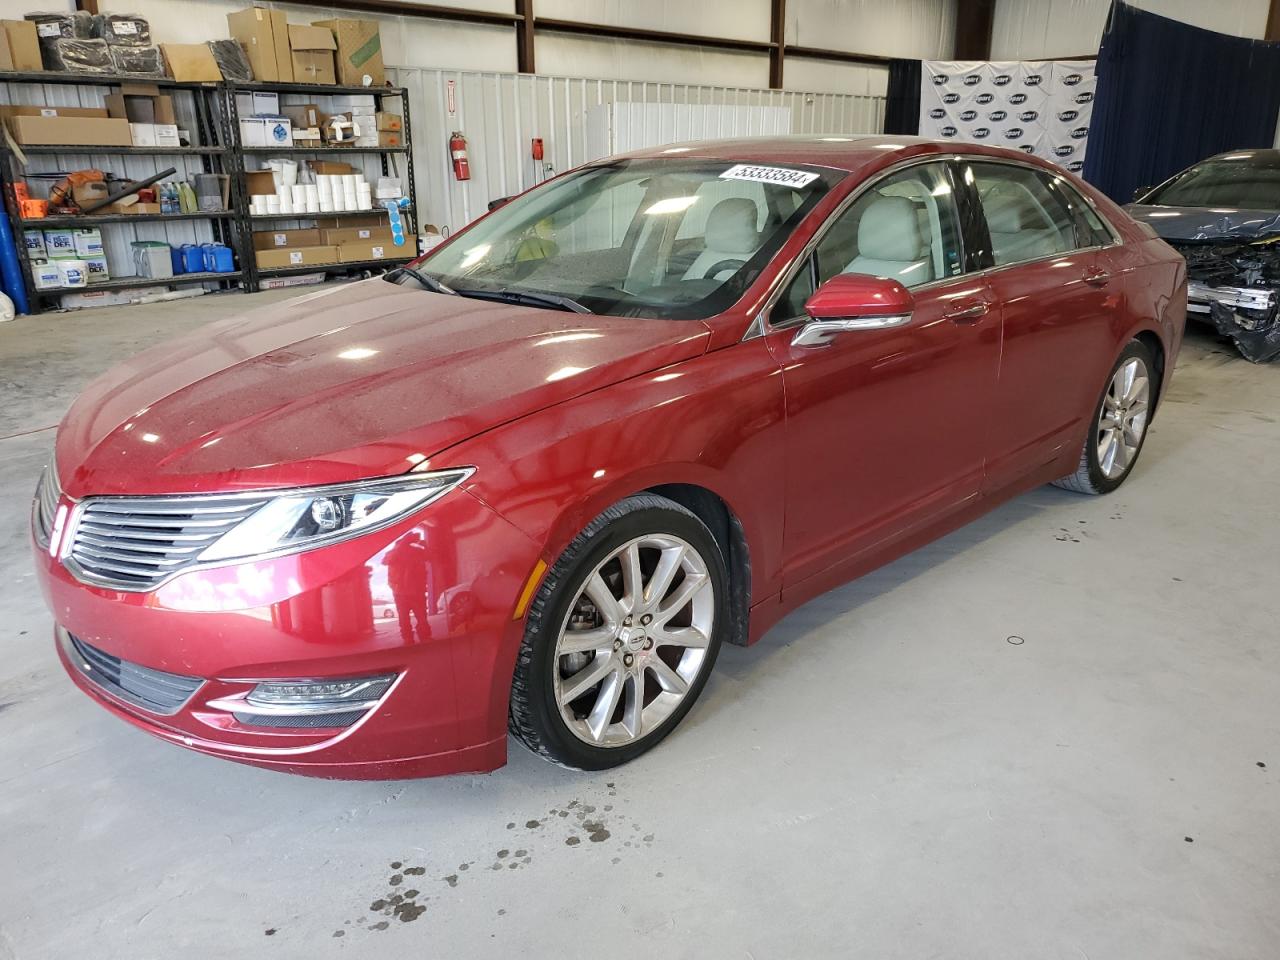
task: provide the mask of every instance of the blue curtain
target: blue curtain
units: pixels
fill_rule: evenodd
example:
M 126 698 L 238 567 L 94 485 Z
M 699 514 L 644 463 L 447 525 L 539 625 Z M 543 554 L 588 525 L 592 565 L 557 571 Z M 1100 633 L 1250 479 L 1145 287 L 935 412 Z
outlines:
M 1207 156 L 1235 149 L 1272 147 L 1280 102 L 1280 45 L 1225 35 L 1146 12 L 1115 0 L 1103 36 L 1097 62 L 1097 85 L 1083 176 L 1117 202 L 1129 203 L 1136 188 L 1154 184 Z

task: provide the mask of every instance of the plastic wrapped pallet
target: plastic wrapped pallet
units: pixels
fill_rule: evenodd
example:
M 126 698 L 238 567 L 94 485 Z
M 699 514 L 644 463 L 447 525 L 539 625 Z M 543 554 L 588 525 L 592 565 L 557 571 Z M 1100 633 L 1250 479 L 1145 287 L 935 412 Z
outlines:
M 86 73 L 112 73 L 115 69 L 108 44 L 102 39 L 84 39 L 59 38 L 49 41 L 47 45 L 41 44 L 46 69 L 65 72 Z
M 165 77 L 164 61 L 159 46 L 138 46 L 108 45 L 114 71 L 121 74 L 140 75 Z
M 225 80 L 243 82 L 255 80 L 247 54 L 239 41 L 235 39 L 220 39 L 211 41 L 209 45 L 215 60 Z
M 126 13 L 124 14 L 98 14 L 93 16 L 91 28 L 91 37 L 102 39 L 114 46 L 128 46 L 149 47 L 152 43 L 149 22 L 141 15 Z

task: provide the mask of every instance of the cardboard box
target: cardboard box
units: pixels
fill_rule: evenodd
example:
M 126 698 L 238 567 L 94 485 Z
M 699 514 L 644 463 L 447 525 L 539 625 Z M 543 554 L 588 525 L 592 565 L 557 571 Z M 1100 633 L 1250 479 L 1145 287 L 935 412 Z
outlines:
M 284 248 L 275 248 L 257 251 L 255 255 L 256 262 L 259 269 L 283 268 L 309 265 L 338 263 L 338 248 L 329 244 L 304 247 Z
M 160 44 L 169 76 L 176 80 L 186 82 L 215 82 L 223 80 L 221 72 L 208 45 L 204 43 L 197 44 Z
M 390 131 L 399 132 L 403 130 L 403 118 L 400 114 L 384 112 L 376 112 L 375 117 L 376 129 L 380 131 Z
M 338 175 L 356 173 L 356 168 L 349 164 L 344 162 L 313 160 L 309 160 L 308 165 L 314 174 Z
M 152 125 L 154 130 L 156 146 L 161 147 L 177 147 L 181 146 L 179 131 L 176 124 L 162 123 L 157 123 Z
M 249 195 L 267 195 L 274 196 L 276 192 L 273 174 L 271 170 L 246 171 L 246 183 Z
M 37 117 L 85 117 L 104 118 L 108 117 L 108 110 L 101 108 L 87 108 L 52 106 L 24 106 L 0 105 L 0 119 L 22 116 Z
M 0 55 L 8 65 L 4 69 L 32 72 L 44 70 L 37 35 L 36 23 L 23 20 L 1 20 L 0 28 L 0 47 L 4 47 L 4 53 Z
M 17 143 L 29 145 L 77 145 L 132 146 L 128 120 L 112 118 L 55 116 L 48 117 L 16 116 L 6 121 Z
M 334 85 L 335 79 L 334 52 L 337 46 L 333 33 L 324 27 L 290 24 L 288 30 L 294 82 Z
M 152 123 L 129 123 L 133 146 L 148 147 L 156 147 L 156 125 Z
M 260 91 L 236 92 L 236 100 L 237 112 L 239 116 L 270 115 L 281 115 L 278 94 L 274 92 Z
M 349 226 L 322 229 L 324 243 L 338 245 L 349 243 L 376 243 L 390 247 L 394 244 L 392 232 L 386 224 L 385 217 L 380 225 Z
M 282 11 L 252 7 L 227 15 L 230 34 L 245 47 L 256 80 L 275 82 L 290 82 L 294 81 L 286 17 Z
M 340 262 L 346 263 L 373 260 L 379 260 L 399 256 L 398 249 L 388 242 L 353 241 L 342 244 L 338 248 Z
M 142 83 L 125 83 L 104 98 L 108 115 L 117 118 L 123 118 L 135 123 L 149 123 L 176 124 L 172 96 L 161 94 L 157 85 Z
M 267 231 L 257 231 L 252 234 L 254 250 L 267 250 L 279 248 L 294 248 L 319 246 L 331 244 L 331 241 L 326 240 L 318 228 Z
M 322 144 L 322 135 L 319 127 L 299 128 L 295 126 L 292 131 L 294 146 L 309 147 L 320 147 Z
M 357 216 L 316 218 L 316 227 L 323 229 L 340 229 L 358 227 L 387 227 L 388 221 L 385 212 L 380 214 L 371 212 Z
M 240 118 L 241 145 L 247 147 L 280 147 L 293 145 L 291 120 L 283 117 L 268 118 L 262 117 Z
M 333 19 L 313 22 L 315 26 L 325 27 L 331 31 L 336 41 L 336 53 L 337 81 L 342 85 L 361 86 L 365 75 L 371 77 L 371 86 L 380 87 L 385 84 L 385 75 L 379 28 L 377 21 L 350 19 Z
M 280 108 L 276 113 L 290 118 L 295 128 L 301 128 L 318 127 L 321 123 L 324 115 L 315 104 L 308 103 L 306 104 L 287 104 Z
M 403 136 L 401 132 L 379 131 L 378 136 L 378 147 L 400 147 L 404 146 Z

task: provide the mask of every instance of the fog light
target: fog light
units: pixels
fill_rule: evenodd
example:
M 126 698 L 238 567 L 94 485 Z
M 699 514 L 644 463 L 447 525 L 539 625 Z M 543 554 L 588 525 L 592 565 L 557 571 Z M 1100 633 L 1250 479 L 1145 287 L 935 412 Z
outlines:
M 343 712 L 371 706 L 383 696 L 395 678 L 395 674 L 381 676 L 334 680 L 264 682 L 256 685 L 243 702 L 247 706 L 270 708 L 272 713 L 294 713 Z

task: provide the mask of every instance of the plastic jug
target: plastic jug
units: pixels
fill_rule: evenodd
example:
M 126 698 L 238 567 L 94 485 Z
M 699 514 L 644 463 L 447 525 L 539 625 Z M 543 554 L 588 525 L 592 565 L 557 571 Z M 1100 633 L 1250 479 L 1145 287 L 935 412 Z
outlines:
M 177 275 L 185 272 L 185 266 L 182 248 L 170 246 L 170 251 L 173 273 Z
M 223 244 L 217 243 L 212 245 L 209 254 L 212 264 L 210 268 L 213 272 L 222 273 L 233 272 L 235 268 L 233 255 L 231 249 Z
M 184 244 L 182 248 L 183 264 L 185 273 L 198 273 L 204 271 L 204 264 L 203 251 L 199 246 L 192 244 Z

